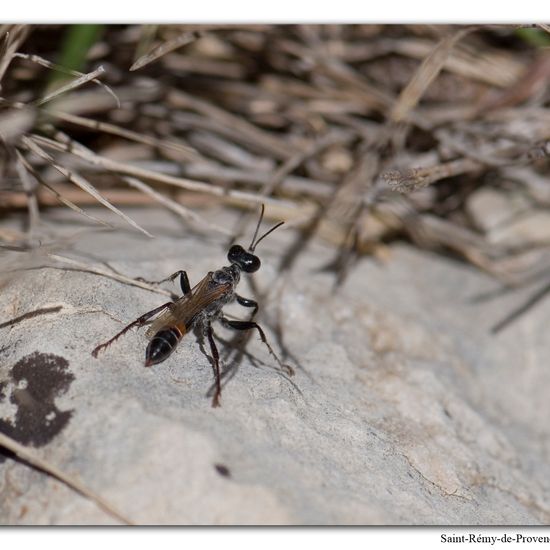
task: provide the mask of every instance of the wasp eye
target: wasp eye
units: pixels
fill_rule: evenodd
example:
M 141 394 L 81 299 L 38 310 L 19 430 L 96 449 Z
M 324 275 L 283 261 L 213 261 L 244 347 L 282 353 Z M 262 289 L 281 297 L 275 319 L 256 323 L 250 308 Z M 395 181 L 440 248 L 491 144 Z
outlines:
M 245 254 L 241 260 L 241 267 L 244 271 L 248 273 L 252 273 L 258 271 L 261 265 L 260 259 L 254 255 L 249 253 L 245 253 Z
M 239 268 L 248 273 L 250 273 L 258 271 L 261 265 L 260 259 L 255 255 L 244 250 L 242 246 L 238 245 L 233 245 L 228 252 L 228 259 L 231 263 L 239 266 Z

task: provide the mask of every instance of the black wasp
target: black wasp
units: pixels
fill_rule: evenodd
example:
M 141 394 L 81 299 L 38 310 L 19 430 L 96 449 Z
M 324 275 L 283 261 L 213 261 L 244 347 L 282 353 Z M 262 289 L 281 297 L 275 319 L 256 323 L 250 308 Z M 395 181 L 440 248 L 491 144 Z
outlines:
M 218 407 L 221 393 L 221 382 L 219 353 L 214 340 L 212 323 L 219 320 L 225 327 L 237 330 L 257 329 L 261 339 L 281 368 L 289 374 L 293 372 L 291 368 L 281 362 L 267 341 L 264 331 L 253 319 L 258 309 L 258 304 L 254 300 L 242 297 L 235 290 L 240 280 L 241 272 L 252 273 L 258 271 L 261 265 L 260 259 L 254 253 L 256 246 L 268 235 L 285 222 L 279 222 L 256 240 L 265 209 L 262 204 L 260 217 L 251 243 L 247 251 L 240 245 L 231 246 L 227 255 L 230 265 L 209 273 L 195 286 L 191 289 L 187 273 L 181 270 L 160 282 L 174 280 L 179 276 L 183 296 L 173 302 L 168 302 L 144 314 L 124 328 L 112 338 L 94 349 L 92 355 L 97 358 L 97 353 L 108 346 L 133 327 L 140 327 L 146 324 L 153 316 L 158 315 L 146 332 L 146 336 L 151 338 L 146 350 L 145 366 L 151 366 L 167 359 L 184 335 L 194 329 L 209 340 L 216 380 L 216 389 L 211 406 Z M 247 321 L 226 319 L 223 314 L 223 306 L 234 300 L 244 307 L 253 308 L 251 319 Z

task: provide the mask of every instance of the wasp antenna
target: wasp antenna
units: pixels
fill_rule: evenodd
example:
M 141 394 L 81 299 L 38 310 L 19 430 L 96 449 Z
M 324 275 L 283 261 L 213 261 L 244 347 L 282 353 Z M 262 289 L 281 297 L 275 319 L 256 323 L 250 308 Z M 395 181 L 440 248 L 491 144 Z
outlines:
M 255 244 L 254 242 L 257 236 L 261 223 L 263 219 L 265 209 L 265 205 L 261 203 L 261 210 L 259 219 L 252 239 L 251 243 L 249 247 L 249 251 L 253 251 L 257 243 Z
M 258 244 L 267 236 L 285 223 L 284 221 L 281 221 L 274 226 L 260 237 L 255 243 L 249 250 L 250 252 L 254 252 L 255 249 Z

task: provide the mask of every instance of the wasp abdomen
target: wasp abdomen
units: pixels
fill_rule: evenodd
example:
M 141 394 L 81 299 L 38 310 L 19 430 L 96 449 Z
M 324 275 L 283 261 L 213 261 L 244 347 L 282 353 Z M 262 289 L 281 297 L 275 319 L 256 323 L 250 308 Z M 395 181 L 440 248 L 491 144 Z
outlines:
M 164 329 L 156 333 L 151 340 L 146 351 L 146 359 L 145 366 L 150 366 L 162 362 L 173 352 L 183 335 L 182 331 L 177 326 Z

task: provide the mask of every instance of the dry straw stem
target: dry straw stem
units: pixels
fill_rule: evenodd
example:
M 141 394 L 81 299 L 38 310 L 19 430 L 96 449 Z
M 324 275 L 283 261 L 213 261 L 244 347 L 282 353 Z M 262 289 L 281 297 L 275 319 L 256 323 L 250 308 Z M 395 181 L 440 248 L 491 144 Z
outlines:
M 45 254 L 50 258 L 58 262 L 69 265 L 76 268 L 108 278 L 115 280 L 128 285 L 133 286 L 156 293 L 171 297 L 171 293 L 156 286 L 140 280 L 125 276 L 113 271 L 108 271 L 83 262 L 55 254 L 51 253 Z
M 185 55 L 178 53 L 171 53 L 164 57 L 162 65 L 165 70 L 177 72 L 189 71 L 194 73 L 230 79 L 237 81 L 246 76 L 246 70 L 241 64 L 234 62 L 218 60 L 213 60 L 200 56 Z
M 474 49 L 464 46 L 454 51 L 452 55 L 445 60 L 444 69 L 463 77 L 502 88 L 512 85 L 520 76 L 524 69 L 523 65 L 511 55 L 507 55 L 500 52 L 494 52 L 487 48 L 483 50 Z M 410 38 L 404 39 L 392 39 L 386 46 L 387 51 L 400 54 L 404 56 L 423 60 L 430 56 L 434 48 L 434 43 L 426 40 Z M 480 30 L 480 26 L 464 30 Z
M 177 90 L 172 90 L 169 95 L 168 100 L 174 107 L 190 109 L 206 116 L 214 120 L 231 129 L 233 133 L 240 134 L 252 147 L 256 148 L 260 147 L 277 158 L 285 160 L 295 153 L 295 149 L 283 140 L 261 129 L 242 118 L 234 115 L 223 109 L 208 102 L 181 91 Z
M 38 188 L 37 195 L 39 206 L 54 207 L 63 204 L 82 215 L 110 229 L 115 229 L 113 225 L 86 212 L 80 207 L 97 205 L 97 201 L 87 193 L 70 184 L 58 183 L 51 185 L 40 179 L 40 173 L 30 171 L 44 189 Z M 121 206 L 134 206 L 148 207 L 153 205 L 157 201 L 140 191 L 116 188 L 103 191 L 103 196 L 108 200 Z M 22 192 L 0 192 L 0 202 L 5 209 L 27 209 L 27 194 Z M 211 204 L 194 193 L 182 191 L 175 194 L 177 201 L 193 204 Z
M 3 25 L 0 29 L 0 37 L 5 37 L 0 47 L 0 83 L 2 80 L 5 73 L 12 61 L 16 53 L 20 46 L 26 39 L 30 30 L 30 26 L 26 25 Z
M 275 166 L 275 161 L 270 158 L 261 157 L 252 153 L 245 148 L 240 146 L 235 143 L 220 136 L 199 130 L 195 130 L 188 134 L 187 139 L 201 154 L 227 165 L 245 169 L 245 171 L 251 170 L 271 173 Z M 208 163 L 210 159 L 204 158 L 203 162 Z
M 56 197 L 57 201 L 65 205 L 74 211 L 106 227 L 113 228 L 113 226 L 107 222 L 87 213 L 57 190 L 46 182 L 43 179 L 40 175 L 20 152 L 19 150 L 16 150 L 17 157 L 19 162 L 29 174 L 30 174 L 46 189 Z M 23 201 L 19 200 L 17 195 L 7 196 L 7 207 L 12 206 L 17 207 L 27 203 L 27 196 L 25 193 Z M 37 199 L 39 203 L 43 203 L 44 201 L 38 198 Z M 54 205 L 58 202 L 50 202 L 49 205 Z M 93 197 L 94 202 L 97 200 Z
M 194 223 L 200 225 L 204 226 L 210 230 L 218 232 L 225 235 L 231 235 L 231 233 L 228 229 L 206 221 L 200 216 L 195 213 L 191 210 L 158 192 L 143 182 L 133 177 L 124 177 L 124 179 L 130 186 L 135 188 L 154 199 L 157 202 L 175 213 L 183 219 Z
M 443 39 L 430 53 L 424 60 L 406 87 L 403 89 L 390 113 L 390 119 L 397 123 L 406 120 L 407 116 L 416 106 L 425 92 L 442 70 L 454 46 L 462 38 L 479 27 L 470 27 L 459 31 Z
M 184 174 L 190 177 L 230 183 L 246 183 L 259 188 L 269 185 L 273 177 L 269 172 L 256 170 L 249 170 L 230 168 L 210 163 L 206 164 L 191 164 L 181 167 Z M 329 182 L 298 176 L 288 176 L 283 179 L 279 186 L 286 196 L 293 196 L 297 198 L 305 196 L 315 200 L 325 199 L 331 195 L 333 186 Z M 275 204 L 269 197 L 265 196 L 265 202 L 269 202 Z
M 182 157 L 188 160 L 199 160 L 200 156 L 194 149 L 171 140 L 161 139 L 132 131 L 113 124 L 107 123 L 68 113 L 52 110 L 46 110 L 46 113 L 50 116 L 73 124 L 109 134 L 122 137 L 129 140 L 162 149 L 170 149 L 182 155 Z
M 17 158 L 16 163 L 16 169 L 23 186 L 24 191 L 28 198 L 29 224 L 28 230 L 31 235 L 34 233 L 39 222 L 39 215 L 38 202 L 36 194 L 36 186 L 34 181 L 31 177 L 24 164 L 22 161 L 22 155 L 16 150 Z
M 323 58 L 318 60 L 321 70 L 328 76 L 333 79 L 338 83 L 347 86 L 349 91 L 368 107 L 381 112 L 384 112 L 392 105 L 394 100 L 392 94 L 382 90 L 369 83 L 351 67 L 337 60 Z
M 199 33 L 186 31 L 174 38 L 166 41 L 161 44 L 156 46 L 151 50 L 142 56 L 130 67 L 130 71 L 134 71 L 139 69 L 156 60 L 174 50 L 190 43 L 196 40 L 200 35 Z
M 32 135 L 32 143 L 59 151 L 70 153 L 94 165 L 110 171 L 133 176 L 139 179 L 150 180 L 188 190 L 216 196 L 224 199 L 233 198 L 251 203 L 281 204 L 285 201 L 272 198 L 266 198 L 250 193 L 236 190 L 232 190 L 205 183 L 187 179 L 175 177 L 144 169 L 128 164 L 106 158 L 84 149 L 73 149 L 70 144 L 63 143 L 37 135 Z
M 127 525 L 133 525 L 134 523 L 118 510 L 104 498 L 90 489 L 83 483 L 75 477 L 67 474 L 54 465 L 41 458 L 35 453 L 8 436 L 0 432 L 0 446 L 10 451 L 23 461 L 57 479 L 76 492 L 95 503 L 101 510 L 105 512 L 117 521 Z
M 76 79 L 59 88 L 42 98 L 38 99 L 34 104 L 41 105 L 67 92 L 75 89 L 90 81 L 101 87 L 114 98 L 116 106 L 120 108 L 120 102 L 117 96 L 110 87 L 97 79 L 97 77 L 106 71 L 101 65 L 95 70 L 87 74 L 67 69 L 51 62 L 37 55 L 29 55 L 21 53 L 15 53 L 13 57 L 17 57 L 29 60 L 52 70 L 77 77 Z
M 91 195 L 102 204 L 119 216 L 123 218 L 127 223 L 152 239 L 152 235 L 138 224 L 104 198 L 87 180 L 78 174 L 69 170 L 62 166 L 56 163 L 54 159 L 41 148 L 37 143 L 38 140 L 23 136 L 22 143 L 26 146 L 28 150 L 34 153 L 47 162 L 70 181 Z
M 70 82 L 47 95 L 37 100 L 36 105 L 40 106 L 67 92 L 80 86 L 90 81 L 99 82 L 95 79 L 106 71 L 104 69 L 101 65 L 100 67 L 90 73 L 83 75 L 75 80 Z
M 9 262 L 16 266 L 3 272 L 8 273 L 27 270 L 31 266 L 40 264 L 41 267 L 60 269 L 65 269 L 54 265 L 43 265 L 48 258 L 59 264 L 70 266 L 73 270 L 77 270 L 97 275 L 117 281 L 126 285 L 136 287 L 151 292 L 172 298 L 172 293 L 159 287 L 158 285 L 141 280 L 126 276 L 116 271 L 105 262 L 101 262 L 108 266 L 108 270 L 92 264 L 58 254 L 58 250 L 71 244 L 71 242 L 77 241 L 81 234 L 85 234 L 89 231 L 84 231 L 79 233 L 75 233 L 71 238 L 51 243 L 40 242 L 38 247 L 0 244 L 0 248 L 21 252 L 27 252 L 21 258 L 21 262 Z

